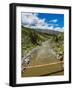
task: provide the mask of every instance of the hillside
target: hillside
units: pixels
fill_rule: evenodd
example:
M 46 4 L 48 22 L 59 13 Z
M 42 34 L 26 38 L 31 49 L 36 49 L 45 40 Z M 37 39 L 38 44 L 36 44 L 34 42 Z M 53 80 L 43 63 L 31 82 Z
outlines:
M 57 35 L 63 32 L 53 30 L 47 29 L 36 29 L 36 31 L 38 31 L 42 33 L 54 35 Z
M 24 54 L 26 54 L 31 50 L 37 46 L 41 46 L 42 42 L 44 42 L 48 40 L 52 42 L 52 45 L 51 45 L 53 49 L 57 52 L 58 52 L 62 51 L 63 53 L 63 45 L 62 47 L 63 44 L 64 34 L 65 33 L 51 30 L 40 30 L 42 29 L 37 30 L 28 28 L 22 26 L 22 32 L 21 30 L 22 36 L 22 43 L 21 41 L 22 45 L 21 43 L 22 51 L 22 56 L 23 58 Z
M 32 49 L 39 45 L 42 45 L 40 44 L 48 39 L 50 39 L 50 35 L 42 33 L 33 29 L 29 29 L 29 28 L 22 27 L 22 57 L 24 53 L 27 53 Z
M 41 31 L 43 30 L 38 30 L 34 29 L 26 28 L 22 26 L 21 35 L 22 33 L 21 37 L 22 36 L 21 46 L 22 54 L 22 64 L 21 66 L 22 72 L 21 76 L 24 77 L 33 76 L 48 75 L 60 75 L 58 74 L 63 75 L 64 73 L 63 63 L 64 53 L 64 33 L 62 32 L 58 32 L 54 31 L 44 30 L 46 32 Z M 31 73 L 30 71 L 31 69 Z M 50 33 L 47 33 L 48 32 Z M 59 72 L 61 73 L 58 73 Z

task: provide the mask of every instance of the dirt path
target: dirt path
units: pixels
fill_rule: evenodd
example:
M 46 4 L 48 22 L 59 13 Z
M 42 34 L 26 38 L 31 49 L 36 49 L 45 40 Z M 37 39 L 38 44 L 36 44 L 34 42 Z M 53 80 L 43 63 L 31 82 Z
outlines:
M 43 44 L 36 49 L 32 51 L 34 52 L 31 53 L 32 59 L 33 60 L 31 60 L 29 65 L 38 65 L 39 63 L 39 65 L 44 63 L 44 64 L 48 63 L 52 63 L 53 62 L 58 61 L 56 57 L 56 55 L 52 48 L 51 49 L 49 41 L 46 41 L 42 43 Z
M 22 73 L 22 77 L 27 76 L 37 76 L 45 74 L 54 72 L 55 71 L 63 69 L 61 67 L 61 62 L 60 64 L 58 59 L 57 61 L 56 54 L 52 48 L 51 47 L 51 43 L 48 41 L 44 41 L 46 42 L 43 42 L 41 46 L 39 46 L 34 49 L 29 53 L 31 56 L 30 62 L 27 67 Z

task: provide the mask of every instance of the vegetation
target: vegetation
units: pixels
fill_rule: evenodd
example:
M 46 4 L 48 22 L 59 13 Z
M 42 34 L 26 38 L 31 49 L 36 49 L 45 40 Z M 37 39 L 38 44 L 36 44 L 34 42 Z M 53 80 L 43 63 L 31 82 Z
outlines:
M 59 54 L 63 55 L 64 53 L 64 33 L 62 32 L 60 33 L 59 34 L 52 37 L 52 44 L 53 42 L 52 46 L 54 50 L 55 50 L 57 54 Z
M 63 55 L 64 51 L 64 46 L 63 45 L 64 41 L 63 43 L 64 39 L 64 33 L 62 33 L 62 32 L 57 35 L 54 35 L 53 33 L 53 35 L 40 32 L 29 28 L 26 28 L 22 26 L 21 35 L 22 33 L 22 40 L 21 44 L 22 50 L 22 57 L 23 57 L 25 53 L 26 55 L 29 51 L 37 46 L 40 46 L 42 43 L 43 42 L 47 40 L 50 40 L 52 44 L 53 45 L 51 45 L 55 52 L 59 54 L 62 53 Z
M 33 29 L 27 28 L 22 26 L 21 29 L 22 29 L 21 32 L 22 36 L 21 34 L 21 41 L 22 39 L 21 43 L 22 57 L 25 55 L 26 55 L 25 57 L 28 55 L 29 56 L 27 53 L 29 53 L 32 57 L 33 58 L 29 57 L 25 58 L 25 60 L 24 64 L 23 62 L 22 64 L 23 68 L 24 66 L 26 67 L 40 65 L 49 64 L 47 65 L 38 67 L 32 68 L 27 68 L 23 69 L 22 74 L 21 73 L 22 77 L 35 76 L 46 75 L 46 74 L 48 75 L 53 72 L 62 71 L 59 73 L 53 74 L 51 75 L 56 75 L 56 74 L 60 75 L 64 75 L 64 71 L 62 70 L 64 70 L 63 65 L 65 63 L 61 62 L 58 64 L 52 64 L 50 67 L 49 63 L 56 63 L 60 60 L 61 61 L 63 61 L 64 49 L 64 33 L 62 32 L 57 33 L 59 32 L 52 33 L 54 32 L 51 33 L 53 34 L 46 32 L 46 33 Z M 36 51 L 35 49 L 33 50 L 32 49 L 38 46 L 40 46 L 38 51 L 38 47 Z M 59 58 L 58 60 L 56 56 L 57 56 L 58 54 Z M 42 50 L 43 48 L 44 52 L 42 54 Z M 35 51 L 31 53 L 28 52 L 33 51 Z M 47 42 L 48 40 L 48 43 L 45 43 L 45 41 Z M 41 43 L 44 42 L 43 44 Z M 55 54 L 52 53 L 54 52 Z M 39 53 L 36 53 L 37 52 Z M 23 61 L 23 58 L 22 59 Z
M 32 49 L 39 45 L 42 45 L 40 44 L 48 39 L 46 38 L 50 38 L 49 37 L 47 34 L 41 33 L 37 31 L 27 28 L 26 28 L 22 26 L 22 32 L 21 30 L 22 38 L 22 43 L 21 41 L 22 45 L 21 43 L 22 51 L 22 58 L 23 56 L 23 55 L 27 53 Z

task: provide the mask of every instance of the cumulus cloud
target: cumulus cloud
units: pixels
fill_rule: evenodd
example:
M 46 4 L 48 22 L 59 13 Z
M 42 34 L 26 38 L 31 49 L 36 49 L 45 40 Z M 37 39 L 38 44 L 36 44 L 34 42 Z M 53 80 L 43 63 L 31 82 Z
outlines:
M 22 13 L 21 16 L 21 22 L 23 26 L 36 29 L 36 28 L 39 29 L 46 29 L 55 30 L 53 29 L 60 31 L 58 30 L 62 30 L 60 29 L 62 28 L 58 27 L 58 24 L 52 24 L 54 23 L 51 24 L 46 22 L 45 18 L 41 19 L 37 16 L 39 15 L 35 13 Z M 59 20 L 55 19 L 53 20 L 48 21 L 50 22 L 54 22 L 55 23 Z M 56 26 L 56 28 L 53 27 Z
M 36 16 L 39 14 L 29 13 L 22 13 L 21 16 L 22 18 L 21 19 L 22 25 L 27 26 L 43 26 L 47 23 L 45 23 L 45 19 L 40 19 Z

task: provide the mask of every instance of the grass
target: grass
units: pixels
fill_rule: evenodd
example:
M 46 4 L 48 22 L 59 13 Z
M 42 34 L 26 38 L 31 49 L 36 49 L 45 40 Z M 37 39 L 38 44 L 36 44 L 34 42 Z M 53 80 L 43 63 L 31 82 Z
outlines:
M 23 27 L 22 28 L 21 32 L 22 36 L 22 40 L 21 44 L 22 50 L 22 58 L 26 52 L 27 53 L 31 50 L 37 46 L 40 46 L 42 42 L 43 42 L 50 38 L 50 35 L 49 35 L 42 33 L 39 32 L 32 29 L 27 28 Z M 33 42 L 32 40 L 35 38 L 35 40 Z M 33 37 L 33 35 L 34 35 L 34 36 Z
M 51 75 L 55 75 L 53 76 L 58 75 L 64 75 L 64 72 L 61 66 L 61 63 L 57 63 L 59 64 L 55 64 L 50 66 L 50 65 L 38 67 L 32 68 L 27 68 L 23 71 L 25 72 L 22 72 L 22 77 L 27 77 L 31 76 L 29 77 L 34 76 L 43 76 L 44 75 L 45 77 L 46 74 L 50 75 L 50 73 L 53 73 Z M 62 72 L 57 72 L 60 71 Z M 58 62 L 58 61 L 57 60 L 57 62 Z M 54 73 L 55 72 L 57 73 Z
M 21 35 L 22 33 L 21 37 L 22 35 L 21 39 L 22 37 L 21 45 L 22 57 L 34 48 L 36 48 L 38 46 L 42 46 L 42 42 L 49 41 L 50 41 L 51 45 L 51 48 L 58 54 L 64 55 L 64 45 L 63 47 L 64 41 L 64 33 L 59 33 L 58 35 L 54 35 L 53 33 L 53 35 L 40 32 L 29 28 L 26 28 L 22 26 Z M 50 65 L 46 66 L 44 66 L 37 68 L 39 67 L 33 68 L 28 68 L 30 69 L 27 68 L 23 71 L 21 75 L 23 77 L 24 77 L 28 76 L 26 77 L 31 76 L 39 76 L 52 73 L 53 72 L 62 70 L 61 66 L 61 62 L 60 64 L 54 65 L 48 66 Z M 34 58 L 32 58 L 32 59 L 28 66 L 38 65 L 42 65 L 48 63 L 58 62 L 59 60 L 53 56 L 49 58 L 47 57 L 43 59 L 39 58 L 40 59 L 36 60 L 37 55 L 36 54 Z M 64 75 L 64 71 L 60 72 L 53 74 L 54 75 Z

